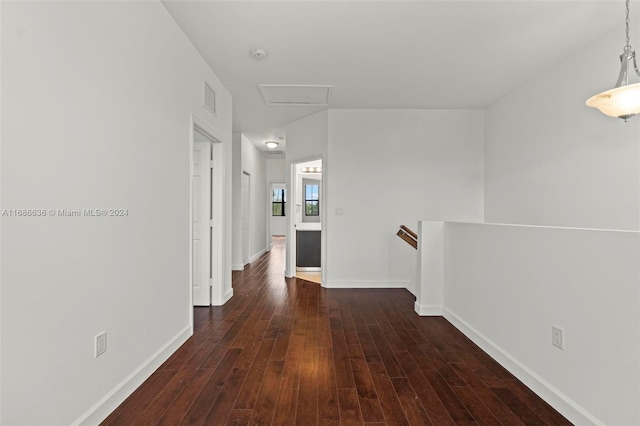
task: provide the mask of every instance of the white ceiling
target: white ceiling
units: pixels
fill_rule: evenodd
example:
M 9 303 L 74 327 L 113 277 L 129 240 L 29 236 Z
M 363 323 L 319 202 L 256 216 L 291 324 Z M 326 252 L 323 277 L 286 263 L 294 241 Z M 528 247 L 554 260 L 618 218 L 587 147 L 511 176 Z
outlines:
M 325 107 L 293 106 L 266 106 L 257 84 L 297 84 L 332 85 L 329 108 L 401 108 L 446 109 L 485 108 L 562 58 L 618 26 L 620 30 L 620 51 L 624 45 L 624 2 L 613 0 L 587 1 L 570 0 L 432 1 L 173 1 L 162 2 L 234 97 L 234 131 L 243 132 L 260 149 L 265 149 L 264 140 L 273 139 L 280 141 L 279 151 L 286 147 L 285 125 L 319 111 Z M 256 60 L 250 55 L 253 48 L 261 48 L 269 52 L 266 59 Z M 632 8 L 637 12 L 640 0 L 633 0 Z M 619 52 L 611 52 L 610 60 L 615 60 Z

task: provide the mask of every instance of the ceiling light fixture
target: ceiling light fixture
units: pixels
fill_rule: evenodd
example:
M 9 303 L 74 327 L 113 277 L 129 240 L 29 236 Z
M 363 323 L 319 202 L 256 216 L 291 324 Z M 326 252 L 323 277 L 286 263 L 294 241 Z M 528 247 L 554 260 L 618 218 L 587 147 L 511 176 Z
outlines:
M 302 167 L 301 170 L 302 173 L 322 173 L 322 167 Z
M 265 142 L 266 146 L 270 149 L 274 149 L 278 147 L 279 143 L 276 141 L 269 141 Z
M 629 76 L 635 68 L 635 72 L 640 78 L 640 72 L 636 60 L 635 52 L 631 47 L 629 43 L 629 5 L 630 1 L 626 0 L 626 45 L 620 57 L 621 63 L 621 67 L 618 79 L 615 88 L 596 95 L 587 100 L 586 104 L 587 106 L 596 108 L 606 115 L 623 119 L 626 122 L 635 115 L 640 113 L 640 83 L 633 84 L 629 85 Z

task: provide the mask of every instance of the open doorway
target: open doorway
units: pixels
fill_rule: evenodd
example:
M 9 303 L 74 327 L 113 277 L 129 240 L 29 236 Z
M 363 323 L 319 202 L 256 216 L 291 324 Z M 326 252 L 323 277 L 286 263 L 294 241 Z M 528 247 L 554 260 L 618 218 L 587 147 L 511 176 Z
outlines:
M 223 145 L 216 132 L 199 119 L 193 117 L 192 129 L 191 182 L 191 221 L 190 225 L 191 235 L 190 260 L 191 266 L 190 280 L 192 292 L 192 306 L 208 306 L 220 304 L 224 277 L 222 269 L 223 242 L 222 216 L 224 201 L 224 194 Z
M 324 211 L 322 160 L 318 159 L 297 163 L 292 165 L 291 191 L 290 196 L 291 203 L 290 234 L 291 243 L 288 245 L 291 253 L 287 253 L 293 274 L 299 278 L 318 283 L 322 283 L 322 247 L 323 209 Z

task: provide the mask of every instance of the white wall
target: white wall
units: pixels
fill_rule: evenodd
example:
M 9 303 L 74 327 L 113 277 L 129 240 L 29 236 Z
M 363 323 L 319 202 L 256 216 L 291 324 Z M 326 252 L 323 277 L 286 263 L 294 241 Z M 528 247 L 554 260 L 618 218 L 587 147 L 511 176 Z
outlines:
M 329 230 L 328 238 L 326 284 L 331 287 L 410 287 L 414 272 L 415 251 L 395 235 L 401 223 L 415 230 L 420 219 L 475 221 L 483 221 L 483 111 L 374 110 L 330 110 L 329 115 L 329 154 L 324 181 L 328 186 L 326 201 L 325 229 Z M 338 208 L 344 214 L 338 215 Z
M 266 180 L 266 159 L 263 154 L 259 151 L 249 139 L 242 135 L 242 171 L 250 174 L 250 198 L 249 202 L 250 218 L 249 254 L 251 263 L 261 255 L 266 252 L 267 248 L 266 229 L 266 218 L 267 206 L 265 192 L 267 187 Z
M 459 224 L 446 223 L 444 238 L 444 299 L 445 317 L 520 378 L 525 383 L 576 424 L 640 425 L 640 265 L 640 233 L 499 225 Z M 553 324 L 564 329 L 565 348 L 561 350 L 551 345 L 551 328 Z
M 1 383 L 2 425 L 69 424 L 83 420 L 95 425 L 107 414 L 191 333 L 189 265 L 190 133 L 192 112 L 214 129 L 224 138 L 226 161 L 231 159 L 231 97 L 160 3 L 155 2 L 2 2 L 2 120 L 2 209 L 35 208 L 39 209 L 128 208 L 126 217 L 2 217 Z M 218 114 L 215 118 L 202 107 L 203 82 L 205 78 L 217 92 Z M 93 357 L 94 335 L 107 330 L 107 352 L 99 358 Z M 225 268 L 230 287 L 230 253 L 225 253 Z M 227 211 L 230 215 L 231 201 L 229 193 Z
M 241 181 L 244 171 L 250 175 L 250 193 L 249 208 L 250 212 L 249 225 L 249 258 L 251 262 L 268 250 L 267 230 L 266 215 L 269 207 L 265 193 L 267 189 L 267 161 L 263 155 L 243 133 L 233 133 L 233 236 L 232 251 L 233 255 L 232 266 L 233 270 L 244 270 L 243 254 L 242 221 Z
M 271 184 L 278 183 L 283 184 L 283 188 L 286 188 L 285 163 L 285 159 L 267 159 L 266 163 L 267 173 L 267 182 L 269 186 L 267 212 L 268 219 L 267 220 L 270 226 L 270 230 L 267 234 L 269 238 L 273 235 L 286 235 L 287 231 L 287 216 L 272 216 L 271 204 Z M 290 202 L 288 198 L 286 202 Z M 287 193 L 287 199 L 289 196 Z
M 292 172 L 291 164 L 312 160 L 323 159 L 323 173 L 327 170 L 326 160 L 328 149 L 328 111 L 325 110 L 289 124 L 286 128 L 287 140 L 287 145 L 285 167 L 287 190 L 293 201 L 292 184 L 296 172 Z M 286 243 L 286 266 L 285 275 L 290 278 L 295 272 L 295 249 L 296 245 L 294 225 L 295 203 L 287 203 L 287 215 L 288 237 Z M 326 228 L 324 227 L 321 238 L 322 250 L 321 256 L 323 269 L 323 274 L 327 272 L 326 253 Z M 328 191 L 326 180 L 323 186 L 324 194 Z M 326 213 L 326 206 L 321 206 L 322 211 Z
M 595 109 L 586 107 L 584 103 L 591 96 L 614 85 L 619 71 L 619 55 L 623 45 L 622 33 L 618 29 L 551 68 L 491 107 L 486 111 L 485 220 L 489 222 L 636 230 L 640 228 L 640 120 L 637 116 L 628 123 L 605 116 Z M 633 40 L 638 40 L 638 29 L 636 25 Z M 636 14 L 635 22 L 640 22 Z
M 232 140 L 232 199 L 232 269 L 242 271 L 244 267 L 242 256 L 242 163 L 242 137 L 241 133 L 233 133 Z

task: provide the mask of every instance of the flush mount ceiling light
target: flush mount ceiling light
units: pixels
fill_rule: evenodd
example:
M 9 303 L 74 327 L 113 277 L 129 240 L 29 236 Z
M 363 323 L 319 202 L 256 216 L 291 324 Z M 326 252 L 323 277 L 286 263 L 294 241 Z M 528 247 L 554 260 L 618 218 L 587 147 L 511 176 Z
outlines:
M 301 170 L 302 173 L 322 173 L 322 167 L 302 167 Z
M 626 45 L 620 57 L 621 63 L 621 67 L 618 79 L 615 88 L 596 95 L 587 100 L 586 105 L 592 107 L 596 108 L 606 115 L 623 119 L 626 122 L 635 115 L 640 113 L 640 83 L 633 84 L 629 85 L 629 75 L 634 71 L 640 78 L 640 72 L 636 60 L 635 52 L 631 47 L 629 43 L 629 0 L 626 0 Z
M 265 142 L 266 146 L 270 149 L 274 149 L 278 147 L 279 143 L 276 141 L 269 141 Z

